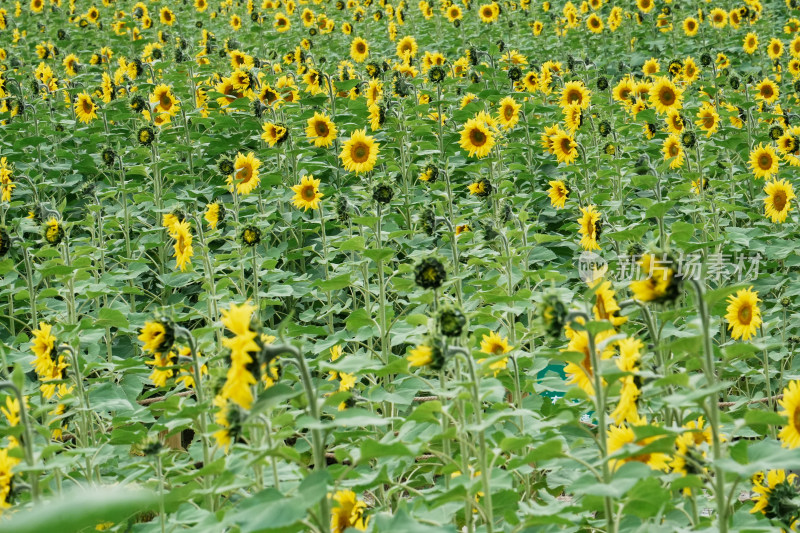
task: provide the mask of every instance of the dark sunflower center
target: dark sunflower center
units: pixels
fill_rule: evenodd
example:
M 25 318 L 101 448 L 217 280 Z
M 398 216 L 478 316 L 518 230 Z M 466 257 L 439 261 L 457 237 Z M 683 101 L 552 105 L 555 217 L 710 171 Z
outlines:
M 773 94 L 773 91 L 771 87 L 772 86 L 766 85 L 762 87 L 761 92 L 762 96 L 765 98 L 771 98 Z
M 582 94 L 578 91 L 570 91 L 567 95 L 567 100 L 571 103 L 580 103 L 582 99 Z
M 738 312 L 738 316 L 739 322 L 745 325 L 749 325 L 752 319 L 752 309 L 748 303 L 740 308 Z
M 661 100 L 664 105 L 671 105 L 675 100 L 675 94 L 669 87 L 662 89 L 660 96 Z
M 504 109 L 504 113 L 503 113 L 506 120 L 510 120 L 512 117 L 514 113 L 513 107 L 511 106 L 506 106 Z
M 162 94 L 159 100 L 160 106 L 165 109 L 169 109 L 172 105 L 172 101 L 168 94 L 164 93 L 166 94 Z
M 352 147 L 351 152 L 351 157 L 355 163 L 362 163 L 366 162 L 369 158 L 370 151 L 368 146 L 363 143 L 358 143 Z
M 366 52 L 366 46 L 363 44 L 365 43 L 359 43 L 356 45 L 356 49 L 359 54 L 362 54 Z
M 669 148 L 669 153 L 671 157 L 674 157 L 678 155 L 679 150 L 677 144 L 671 144 Z
M 329 133 L 329 129 L 326 123 L 322 121 L 317 121 L 315 125 L 315 131 L 318 136 L 322 137 L 326 137 Z
M 714 123 L 714 118 L 711 114 L 707 114 L 707 115 L 703 117 L 703 124 L 705 128 L 709 129 L 713 127 Z
M 307 200 L 312 200 L 314 199 L 316 195 L 314 186 L 308 185 L 304 187 L 303 188 L 301 192 L 302 197 L 306 199 Z
M 772 159 L 769 155 L 765 153 L 760 155 L 758 159 L 758 164 L 760 169 L 765 170 L 771 168 L 772 164 Z
M 248 163 L 239 169 L 239 176 L 242 182 L 246 182 L 250 180 L 252 176 L 253 172 L 252 173 L 252 168 Z
M 471 143 L 475 146 L 482 146 L 487 142 L 487 138 L 485 134 L 482 130 L 478 129 L 473 129 L 470 133 L 470 139 Z
M 785 191 L 778 191 L 773 194 L 772 202 L 774 209 L 778 211 L 783 211 L 786 205 L 787 201 L 787 197 Z
M 87 99 L 86 98 L 83 102 L 83 109 L 84 113 L 91 113 L 93 110 L 93 105 L 91 101 Z

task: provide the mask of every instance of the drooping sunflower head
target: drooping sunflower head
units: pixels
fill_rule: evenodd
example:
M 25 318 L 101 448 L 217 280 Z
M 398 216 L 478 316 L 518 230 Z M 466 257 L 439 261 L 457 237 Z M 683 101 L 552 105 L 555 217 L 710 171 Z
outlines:
M 149 126 L 144 126 L 139 129 L 137 133 L 137 141 L 144 146 L 150 146 L 155 138 L 155 133 L 153 129 Z
M 65 235 L 65 232 L 63 226 L 55 217 L 51 217 L 44 225 L 43 234 L 45 241 L 52 246 L 56 246 L 61 243 Z
M 174 328 L 171 321 L 164 316 L 153 321 L 146 322 L 140 331 L 138 339 L 144 343 L 143 350 L 152 353 L 161 353 L 169 351 L 173 344 L 174 340 Z
M 570 190 L 563 180 L 554 180 L 549 182 L 550 188 L 548 193 L 552 206 L 559 210 L 563 208 L 570 192 Z
M 429 257 L 420 261 L 415 268 L 415 281 L 417 285 L 424 289 L 434 289 L 439 288 L 446 280 L 447 276 L 443 265 L 440 260 L 434 257 Z
M 261 230 L 256 226 L 252 225 L 248 225 L 241 229 L 239 236 L 242 244 L 249 247 L 253 247 L 260 243 L 261 239 Z

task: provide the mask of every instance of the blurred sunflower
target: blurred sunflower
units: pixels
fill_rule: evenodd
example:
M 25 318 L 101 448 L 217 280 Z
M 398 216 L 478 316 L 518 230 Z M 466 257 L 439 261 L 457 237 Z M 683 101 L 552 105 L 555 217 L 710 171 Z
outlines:
M 719 115 L 713 105 L 708 102 L 703 102 L 697 114 L 697 119 L 695 123 L 701 130 L 706 132 L 706 136 L 709 137 L 719 129 Z
M 783 408 L 779 414 L 788 418 L 788 424 L 783 426 L 778 436 L 783 446 L 792 449 L 800 447 L 800 381 L 795 380 L 790 382 L 783 392 L 783 398 L 778 401 L 779 405 Z
M 336 138 L 337 130 L 335 124 L 325 115 L 316 111 L 313 117 L 309 118 L 307 122 L 306 134 L 310 141 L 317 147 L 330 147 Z
M 499 101 L 498 120 L 499 122 L 504 129 L 511 129 L 519 120 L 519 112 L 522 106 L 511 97 L 508 96 Z
M 665 162 L 670 160 L 670 168 L 674 170 L 683 166 L 684 160 L 684 153 L 683 148 L 677 135 L 671 134 L 664 142 L 662 149 Z
M 369 54 L 369 46 L 366 40 L 360 37 L 358 37 L 352 40 L 350 51 L 350 56 L 355 62 L 359 63 L 363 63 L 368 58 Z

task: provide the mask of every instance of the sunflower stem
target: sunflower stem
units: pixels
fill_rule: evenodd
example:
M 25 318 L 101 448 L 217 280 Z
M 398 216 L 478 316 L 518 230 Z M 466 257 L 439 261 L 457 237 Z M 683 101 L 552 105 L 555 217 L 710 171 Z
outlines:
M 720 431 L 720 419 L 719 406 L 716 393 L 707 397 L 709 421 L 712 431 L 712 446 L 714 462 L 714 494 L 718 517 L 718 532 L 727 533 L 728 529 L 728 509 L 725 497 L 725 486 L 724 471 L 719 464 L 722 454 L 722 449 Z M 705 372 L 708 385 L 713 389 L 718 383 L 716 375 L 712 341 L 709 331 L 710 319 L 708 306 L 704 296 L 704 289 L 698 280 L 689 279 L 689 285 L 693 290 L 697 299 L 696 303 L 701 320 Z
M 38 472 L 33 470 L 35 463 L 33 432 L 31 426 L 31 421 L 28 415 L 25 399 L 20 389 L 10 381 L 0 381 L 0 390 L 4 388 L 9 389 L 14 395 L 19 403 L 20 421 L 23 425 L 24 437 L 23 449 L 26 462 L 31 469 L 29 472 L 29 476 L 31 488 L 32 499 L 34 503 L 38 503 L 40 495 Z

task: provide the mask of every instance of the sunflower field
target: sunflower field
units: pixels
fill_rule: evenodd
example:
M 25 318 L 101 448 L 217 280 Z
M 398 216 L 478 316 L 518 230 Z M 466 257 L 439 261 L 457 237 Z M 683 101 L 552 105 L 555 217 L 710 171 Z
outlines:
M 102 531 L 227 533 L 368 531 L 421 533 L 571 531 L 788 531 L 800 528 L 800 208 L 794 189 L 800 163 L 800 2 L 795 0 L 300 0 L 0 0 L 0 532 Z

